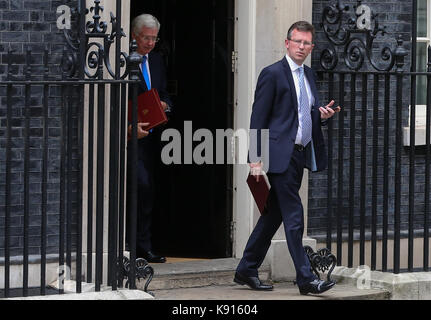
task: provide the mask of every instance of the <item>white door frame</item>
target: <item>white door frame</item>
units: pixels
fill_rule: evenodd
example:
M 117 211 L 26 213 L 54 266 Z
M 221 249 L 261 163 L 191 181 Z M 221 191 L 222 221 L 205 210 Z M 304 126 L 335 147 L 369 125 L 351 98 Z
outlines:
M 248 129 L 250 118 L 255 86 L 255 62 L 256 48 L 255 44 L 256 26 L 256 0 L 235 0 L 235 15 L 236 19 L 235 34 L 235 49 L 238 53 L 238 59 L 237 72 L 235 77 L 234 102 L 235 100 L 234 119 L 234 131 Z M 249 236 L 254 226 L 253 220 L 254 208 L 253 200 L 250 195 L 245 182 L 248 172 L 248 166 L 245 164 L 236 164 L 234 167 L 233 180 L 234 187 L 233 202 L 233 219 L 234 223 L 233 236 L 233 254 L 236 258 L 241 256 Z
M 312 21 L 312 0 L 250 0 L 235 0 L 235 15 L 236 19 L 235 34 L 235 51 L 237 51 L 237 65 L 234 83 L 234 97 L 235 101 L 234 118 L 234 131 L 248 129 L 254 97 L 254 92 L 258 73 L 264 66 L 281 58 L 285 52 L 283 37 L 287 34 L 287 29 L 294 21 L 303 20 Z M 233 172 L 233 226 L 233 257 L 241 257 L 247 241 L 259 216 L 258 212 L 245 181 L 248 173 L 248 166 L 244 164 L 235 164 Z M 304 236 L 306 238 L 308 189 L 308 171 L 305 169 L 303 183 L 300 192 L 304 207 L 305 225 Z M 274 238 L 285 242 L 284 232 L 279 229 Z M 310 65 L 310 56 L 305 63 Z M 238 158 L 238 146 L 235 151 Z M 256 15 L 259 9 L 259 16 Z M 258 43 L 260 47 L 256 48 Z

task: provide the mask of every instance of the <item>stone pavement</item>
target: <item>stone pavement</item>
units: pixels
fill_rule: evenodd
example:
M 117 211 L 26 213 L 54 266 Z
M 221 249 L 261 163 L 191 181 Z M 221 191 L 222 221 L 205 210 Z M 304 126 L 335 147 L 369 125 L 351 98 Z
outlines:
M 148 289 L 154 296 L 156 300 L 272 300 L 337 300 L 341 299 L 378 300 L 389 300 L 389 291 L 382 289 L 359 289 L 355 282 L 344 283 L 340 280 L 335 287 L 321 295 L 300 295 L 297 287 L 290 281 L 286 280 L 274 283 L 274 290 L 266 292 L 253 291 L 246 286 L 237 285 L 233 281 L 234 273 L 239 260 L 234 258 L 224 259 L 183 261 L 174 261 L 163 264 L 150 264 L 154 269 L 154 278 L 150 283 Z M 259 276 L 262 281 L 270 282 L 270 267 L 265 261 L 259 270 Z M 145 284 L 145 279 L 137 282 L 137 287 L 142 289 Z
M 101 292 L 95 292 L 94 284 L 82 283 L 83 293 L 75 294 L 76 283 L 72 280 L 66 280 L 64 284 L 66 294 L 58 295 L 22 297 L 13 298 L 17 300 L 149 300 L 159 303 L 177 301 L 213 301 L 218 300 L 222 301 L 245 300 L 263 301 L 312 300 L 326 301 L 331 300 L 431 300 L 431 272 L 403 273 L 399 274 L 385 273 L 362 268 L 335 267 L 331 276 L 337 283 L 335 287 L 321 295 L 300 295 L 298 289 L 291 280 L 275 281 L 273 291 L 265 292 L 254 291 L 245 286 L 238 285 L 233 282 L 234 273 L 238 260 L 233 258 L 224 259 L 181 261 L 175 260 L 171 263 L 159 264 L 151 264 L 154 270 L 154 276 L 147 289 L 152 295 L 142 291 L 148 279 L 142 279 L 136 283 L 138 290 L 132 290 L 124 289 L 113 291 L 108 287 L 103 287 Z M 271 277 L 270 265 L 264 263 L 259 270 L 259 275 L 262 281 L 270 281 Z
M 291 282 L 282 282 L 278 283 L 274 283 L 274 291 L 261 292 L 249 289 L 248 287 L 235 284 L 229 285 L 216 285 L 201 287 L 160 290 L 151 291 L 154 295 L 156 300 L 389 300 L 389 292 L 378 289 L 359 289 L 351 285 L 341 284 L 336 286 L 324 293 L 319 295 L 300 295 L 297 287 Z
M 279 282 L 274 284 L 274 291 L 261 292 L 249 289 L 247 286 L 241 286 L 233 283 L 230 285 L 209 285 L 200 287 L 182 288 L 176 288 L 156 290 L 150 290 L 148 294 L 141 290 L 132 290 L 124 289 L 113 291 L 108 287 L 103 287 L 101 292 L 94 292 L 94 288 L 87 292 L 83 292 L 79 294 L 74 293 L 56 294 L 52 294 L 44 296 L 37 296 L 9 298 L 8 300 L 154 300 L 158 301 L 171 300 L 186 301 L 209 300 L 218 300 L 222 301 L 237 300 L 252 300 L 256 301 L 279 300 L 376 300 L 389 300 L 389 291 L 378 289 L 359 289 L 351 285 L 345 284 L 341 284 L 337 285 L 325 293 L 318 295 L 300 295 L 297 287 L 291 282 Z

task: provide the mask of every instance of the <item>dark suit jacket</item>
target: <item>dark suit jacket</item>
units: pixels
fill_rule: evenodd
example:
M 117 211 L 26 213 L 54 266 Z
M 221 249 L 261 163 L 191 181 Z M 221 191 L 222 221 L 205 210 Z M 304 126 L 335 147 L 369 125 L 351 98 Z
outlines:
M 136 177 L 131 176 L 132 171 L 130 166 L 134 165 L 132 158 L 129 153 L 128 159 L 127 196 L 127 213 L 129 217 L 130 201 L 132 197 L 130 184 L 135 177 L 137 181 L 137 249 L 147 251 L 151 250 L 151 213 L 153 212 L 156 192 L 156 180 L 155 178 L 157 166 L 157 162 L 160 157 L 159 147 L 160 141 L 159 134 L 164 129 L 156 126 L 148 136 L 138 140 L 136 171 Z M 163 59 L 158 53 L 149 52 L 149 63 L 151 82 L 151 87 L 157 89 L 161 100 L 166 102 L 169 106 L 170 110 L 166 110 L 167 116 L 172 110 L 172 103 L 167 92 L 167 79 L 166 70 Z M 140 74 L 140 80 L 138 95 L 148 90 L 148 89 L 141 71 Z M 132 90 L 129 90 L 129 98 L 131 100 Z
M 165 111 L 168 118 L 172 117 L 173 105 L 167 91 L 167 77 L 166 68 L 162 56 L 156 52 L 151 51 L 148 58 L 150 71 L 151 83 L 151 87 L 157 89 L 161 100 L 168 104 L 168 109 Z M 159 136 L 164 127 L 156 127 L 148 136 L 138 140 L 138 159 L 148 162 L 150 157 L 152 162 L 159 151 L 158 148 Z M 138 95 L 148 90 L 148 89 L 143 76 L 141 72 L 139 74 L 141 80 Z
M 281 173 L 287 170 L 294 147 L 297 131 L 299 126 L 297 97 L 291 69 L 285 56 L 283 59 L 263 69 L 259 76 L 255 93 L 255 98 L 251 118 L 250 129 L 269 129 L 269 158 L 268 173 Z M 312 142 L 307 146 L 306 153 L 306 167 L 313 171 L 320 171 L 325 169 L 327 165 L 327 158 L 321 126 L 322 125 L 320 116 L 318 94 L 315 81 L 315 76 L 313 70 L 306 66 L 304 70 L 314 97 L 315 102 L 311 109 L 312 125 Z M 261 151 L 260 138 L 256 140 L 258 156 L 260 156 Z
M 152 88 L 157 89 L 161 100 L 166 102 L 169 106 L 169 109 L 165 111 L 167 114 L 172 112 L 172 101 L 171 101 L 167 91 L 167 77 L 165 65 L 162 56 L 156 52 L 151 51 L 148 56 L 149 66 L 150 70 L 151 84 Z M 148 90 L 143 76 L 141 72 L 139 74 L 141 79 L 140 86 L 139 94 Z
M 163 126 L 160 126 L 153 129 L 149 135 L 137 140 L 137 167 L 138 197 L 138 207 L 141 214 L 149 214 L 152 210 L 152 204 L 154 197 L 154 174 L 157 162 L 160 157 L 160 136 Z M 166 102 L 169 106 L 169 110 L 165 110 L 168 118 L 172 115 L 172 104 L 167 91 L 167 77 L 166 70 L 162 56 L 155 52 L 149 52 L 149 63 L 151 82 L 151 87 L 157 89 L 161 100 Z M 148 90 L 141 71 L 139 74 L 141 81 L 139 85 L 138 95 Z M 131 161 L 132 157 L 129 153 L 128 158 L 128 166 L 132 165 Z M 132 99 L 132 90 L 129 90 L 129 99 Z M 128 176 L 128 184 L 129 182 L 132 177 Z M 131 172 L 130 167 L 127 172 Z M 130 147 L 127 152 L 130 152 Z

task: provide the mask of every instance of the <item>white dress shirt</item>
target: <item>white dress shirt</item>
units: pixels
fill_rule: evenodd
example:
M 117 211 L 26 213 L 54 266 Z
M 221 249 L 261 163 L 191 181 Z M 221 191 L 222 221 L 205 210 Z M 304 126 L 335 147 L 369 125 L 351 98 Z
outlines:
M 149 56 L 148 54 L 144 55 L 147 57 L 146 60 L 146 64 L 145 64 L 147 71 L 149 79 L 150 85 L 151 87 L 151 75 L 149 65 Z M 141 72 L 142 74 L 142 62 L 140 65 Z
M 298 109 L 299 109 L 300 102 L 299 99 L 300 92 L 299 83 L 299 71 L 298 69 L 304 65 L 297 65 L 286 53 L 286 58 L 289 64 L 292 74 L 295 86 L 295 92 L 296 90 Z M 297 134 L 295 142 L 295 144 L 299 144 L 302 140 L 302 114 L 300 110 L 298 110 L 298 115 L 299 125 Z M 310 103 L 310 107 L 314 105 L 314 97 L 311 91 L 309 83 L 304 71 L 304 80 L 309 102 Z

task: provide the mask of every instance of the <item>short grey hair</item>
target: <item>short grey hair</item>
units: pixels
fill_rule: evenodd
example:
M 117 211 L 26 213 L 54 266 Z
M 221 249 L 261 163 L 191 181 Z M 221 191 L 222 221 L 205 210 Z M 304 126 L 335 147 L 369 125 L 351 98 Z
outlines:
M 141 14 L 133 19 L 131 28 L 133 33 L 137 35 L 140 33 L 142 28 L 145 27 L 160 30 L 160 24 L 157 18 L 153 16 L 150 14 Z

